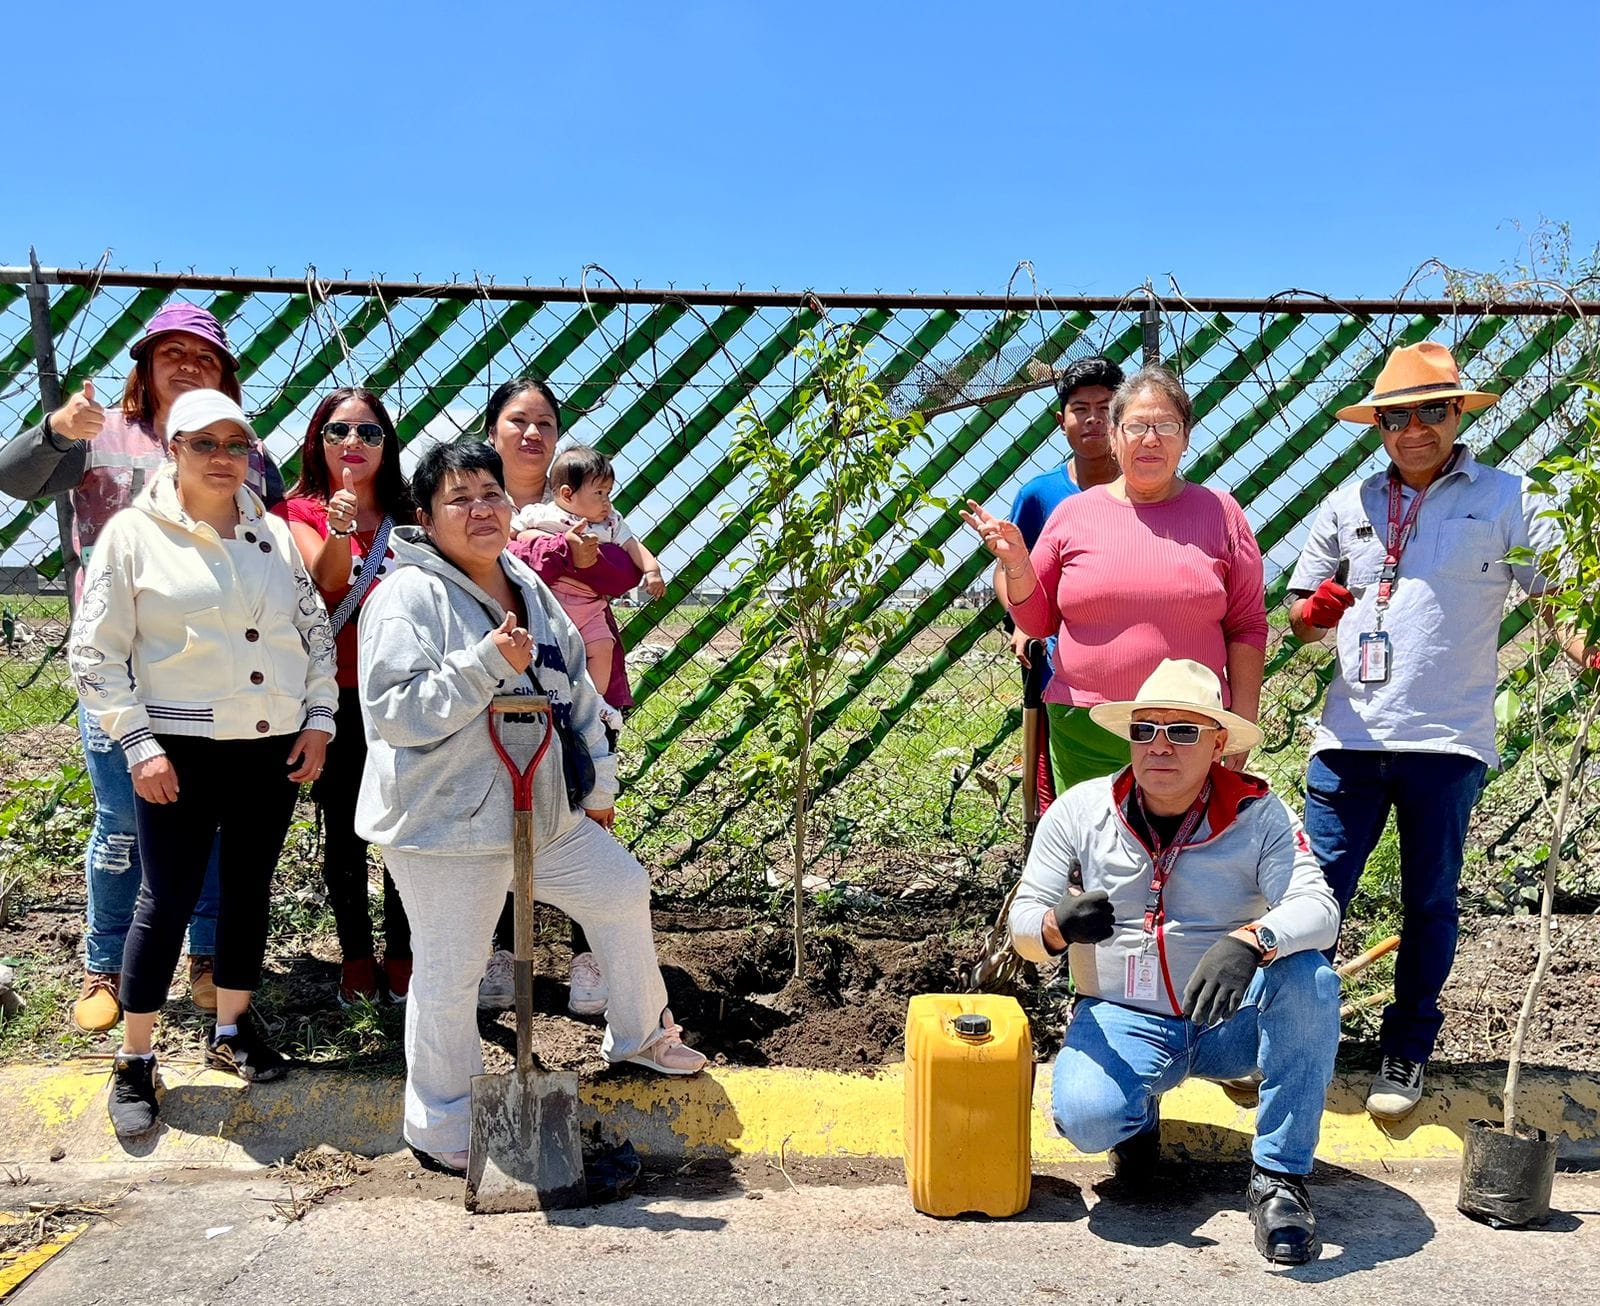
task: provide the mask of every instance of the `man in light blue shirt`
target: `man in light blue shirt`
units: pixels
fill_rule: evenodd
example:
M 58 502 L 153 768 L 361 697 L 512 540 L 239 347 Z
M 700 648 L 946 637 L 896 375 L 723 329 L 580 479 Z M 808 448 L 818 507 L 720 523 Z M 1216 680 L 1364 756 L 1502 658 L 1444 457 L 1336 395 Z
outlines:
M 1478 463 L 1456 437 L 1463 413 L 1487 408 L 1498 396 L 1462 386 L 1454 358 L 1443 345 L 1427 342 L 1394 351 L 1366 401 L 1338 412 L 1341 420 L 1379 425 L 1390 468 L 1333 491 L 1318 512 L 1289 584 L 1292 631 L 1301 642 L 1319 642 L 1336 629 L 1338 666 L 1316 733 L 1306 783 L 1304 828 L 1343 913 L 1393 809 L 1400 839 L 1402 932 L 1392 1003 L 1383 1011 L 1380 1064 L 1366 1109 L 1380 1119 L 1401 1119 L 1421 1097 L 1423 1071 L 1444 1020 L 1437 1001 L 1454 960 L 1458 932 L 1457 891 L 1469 816 L 1490 768 L 1498 765 L 1493 707 L 1498 677 L 1499 626 L 1513 579 L 1534 597 L 1547 587 L 1536 569 L 1504 561 L 1519 546 L 1539 553 L 1556 542 L 1543 500 L 1515 475 Z

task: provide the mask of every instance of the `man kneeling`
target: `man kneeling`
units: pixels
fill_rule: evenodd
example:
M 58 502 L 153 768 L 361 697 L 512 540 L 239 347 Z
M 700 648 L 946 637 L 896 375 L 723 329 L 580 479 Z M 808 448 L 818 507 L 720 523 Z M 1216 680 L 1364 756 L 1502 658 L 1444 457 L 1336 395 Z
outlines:
M 1299 1264 L 1316 1258 L 1321 1246 L 1303 1177 L 1310 1172 L 1339 1036 L 1339 981 L 1320 952 L 1336 940 L 1339 911 L 1296 817 L 1261 779 L 1228 769 L 1222 758 L 1245 753 L 1261 739 L 1257 726 L 1224 709 L 1215 673 L 1195 662 L 1166 660 L 1148 677 L 1134 702 L 1098 704 L 1089 713 L 1096 724 L 1131 741 L 1131 768 L 1072 787 L 1042 818 L 1009 920 L 1017 952 L 1036 962 L 1066 951 L 1077 998 L 1053 1080 L 1053 1113 L 1059 1130 L 1082 1152 L 1112 1151 L 1119 1175 L 1133 1179 L 1153 1169 L 1157 1157 L 1160 1096 L 1192 1075 L 1225 1080 L 1262 1072 L 1248 1201 L 1258 1251 L 1274 1263 Z

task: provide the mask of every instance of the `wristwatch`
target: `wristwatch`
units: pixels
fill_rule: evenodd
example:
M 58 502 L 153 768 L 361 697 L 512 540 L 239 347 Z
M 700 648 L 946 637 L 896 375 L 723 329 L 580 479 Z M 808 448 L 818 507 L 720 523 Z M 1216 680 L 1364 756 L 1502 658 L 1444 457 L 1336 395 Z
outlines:
M 1243 931 L 1253 934 L 1262 953 L 1261 962 L 1263 966 L 1270 964 L 1276 957 L 1279 945 L 1276 933 L 1271 927 L 1259 922 L 1253 922 L 1240 927 Z

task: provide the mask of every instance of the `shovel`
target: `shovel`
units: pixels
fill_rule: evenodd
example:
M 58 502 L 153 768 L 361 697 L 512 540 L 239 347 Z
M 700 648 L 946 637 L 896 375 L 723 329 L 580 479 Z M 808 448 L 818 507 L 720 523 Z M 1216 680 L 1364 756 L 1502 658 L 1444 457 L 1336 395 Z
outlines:
M 534 872 L 533 780 L 555 734 L 548 697 L 498 695 L 492 700 L 487 719 L 491 742 L 511 777 L 514 797 L 514 966 L 516 1029 L 516 1065 L 512 1073 L 474 1076 L 471 1081 L 471 1124 L 465 1205 L 471 1211 L 485 1213 L 521 1212 L 571 1207 L 585 1201 L 585 1182 L 577 1112 L 578 1078 L 576 1073 L 535 1069 L 532 1053 L 532 987 Z M 519 768 L 502 743 L 496 722 L 500 715 L 543 718 L 544 736 L 526 768 Z

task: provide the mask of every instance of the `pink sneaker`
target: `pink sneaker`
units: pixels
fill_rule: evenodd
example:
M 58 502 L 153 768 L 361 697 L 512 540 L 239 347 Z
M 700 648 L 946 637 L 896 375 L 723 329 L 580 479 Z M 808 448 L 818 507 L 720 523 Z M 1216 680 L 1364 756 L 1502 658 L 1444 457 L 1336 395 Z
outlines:
M 683 1043 L 681 1026 L 674 1022 L 670 1010 L 664 1010 L 662 1015 L 663 1027 L 659 1036 L 642 1050 L 624 1059 L 628 1063 L 641 1065 L 663 1074 L 685 1076 L 697 1073 L 707 1065 L 707 1057 Z

